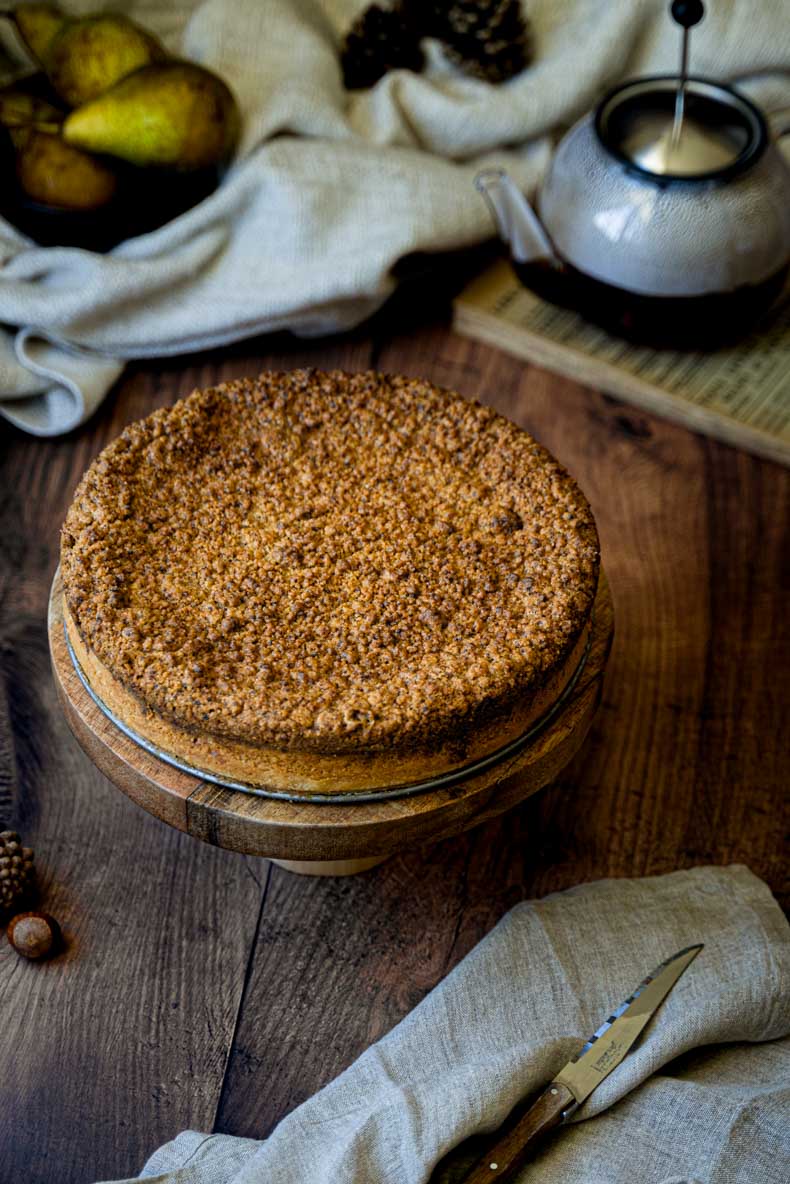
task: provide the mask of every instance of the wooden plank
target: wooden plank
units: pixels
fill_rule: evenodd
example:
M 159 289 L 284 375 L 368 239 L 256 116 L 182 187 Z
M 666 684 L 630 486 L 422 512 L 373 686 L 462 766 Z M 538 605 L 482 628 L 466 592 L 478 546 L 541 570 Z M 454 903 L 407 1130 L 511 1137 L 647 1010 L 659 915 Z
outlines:
M 134 368 L 91 425 L 64 441 L 32 441 L 13 431 L 0 485 L 4 562 L 0 564 L 0 657 L 8 688 L 20 787 L 17 821 L 37 849 L 47 903 L 62 919 L 73 943 L 67 957 L 45 966 L 23 965 L 0 943 L 0 1062 L 9 1067 L 0 1084 L 0 1178 L 68 1184 L 136 1171 L 151 1148 L 187 1124 L 260 1136 L 402 1017 L 516 901 L 599 876 L 648 874 L 703 862 L 746 861 L 790 905 L 783 822 L 787 777 L 785 712 L 790 690 L 789 542 L 790 480 L 788 474 L 482 346 L 451 337 L 421 309 L 400 337 L 379 324 L 375 350 L 379 368 L 423 375 L 491 403 L 530 429 L 570 467 L 593 502 L 615 600 L 618 628 L 601 709 L 585 746 L 552 787 L 466 835 L 397 857 L 372 872 L 346 880 L 309 880 L 273 870 L 222 1090 L 220 1086 L 261 898 L 261 864 L 193 842 L 147 817 L 108 786 L 71 741 L 48 676 L 44 620 L 59 523 L 82 468 L 124 424 L 200 384 L 274 365 L 339 364 L 358 370 L 369 363 L 372 341 L 363 332 L 344 342 L 246 344 L 229 351 Z
M 207 846 L 162 825 L 119 794 L 82 753 L 70 733 L 56 695 L 47 650 L 47 599 L 57 560 L 59 527 L 79 477 L 94 455 L 128 423 L 200 385 L 274 366 L 318 363 L 364 367 L 371 349 L 363 338 L 340 343 L 279 344 L 280 353 L 265 353 L 259 344 L 152 367 L 132 367 L 95 419 L 80 431 L 60 440 L 37 440 L 6 427 L 0 467 L 0 676 L 4 681 L 13 731 L 12 758 L 19 778 L 12 821 L 35 849 L 42 903 L 61 920 L 69 947 L 49 964 L 23 963 L 0 936 L 0 1065 L 0 1180 L 25 1180 L 27 1184 L 74 1184 L 135 1174 L 152 1150 L 185 1127 L 212 1128 L 243 990 L 250 949 L 265 895 L 269 865 Z
M 591 500 L 601 535 L 603 557 L 614 595 L 617 635 L 607 674 L 603 707 L 584 753 L 561 775 L 562 784 L 574 784 L 573 796 L 564 797 L 559 819 L 567 858 L 579 880 L 594 875 L 650 874 L 693 863 L 742 860 L 765 877 L 786 905 L 790 902 L 787 861 L 782 865 L 787 798 L 786 705 L 790 697 L 790 622 L 781 591 L 790 585 L 790 473 L 720 445 L 480 345 L 426 329 L 383 356 L 387 365 L 398 366 L 398 350 L 441 381 L 488 402 L 533 432 L 570 468 Z
M 151 1149 L 186 1126 L 211 1126 L 234 1029 L 249 949 L 263 898 L 263 883 L 254 863 L 201 845 L 160 825 L 117 793 L 78 749 L 63 718 L 48 665 L 46 611 L 60 522 L 85 458 L 87 436 L 53 443 L 16 435 L 3 461 L 1 530 L 6 556 L 13 556 L 0 606 L 0 649 L 13 726 L 19 790 L 15 822 L 35 849 L 42 904 L 61 920 L 68 950 L 48 964 L 25 963 L 0 937 L 0 1064 L 0 1180 L 24 1179 L 32 1184 L 114 1178 L 138 1171 Z
M 744 862 L 767 880 L 786 910 L 790 910 L 790 860 L 787 853 L 790 830 L 790 752 L 787 723 L 790 700 L 790 614 L 786 598 L 790 584 L 790 474 L 737 452 L 727 452 L 724 459 L 710 442 L 704 446 L 705 507 L 709 532 L 707 593 L 710 634 L 698 707 L 699 729 L 695 765 L 694 806 L 680 841 L 698 860 L 700 852 L 716 862 Z
M 465 866 L 470 840 L 464 837 L 434 848 L 429 861 L 418 852 L 396 857 L 370 872 L 342 879 L 305 878 L 274 868 L 221 1105 L 215 1129 L 263 1138 L 279 1119 L 329 1081 L 413 1007 L 447 971 L 451 959 L 453 931 L 466 906 Z
M 582 387 L 429 325 L 382 346 L 380 368 L 423 375 L 491 404 L 534 432 L 574 472 L 593 503 L 615 602 L 617 633 L 600 712 L 580 752 L 553 785 L 501 818 L 427 850 L 403 855 L 362 876 L 343 881 L 308 881 L 274 869 L 216 1128 L 262 1137 L 295 1105 L 324 1084 L 395 1023 L 519 900 L 603 876 L 654 874 L 705 862 L 745 861 L 790 905 L 786 865 L 782 866 L 787 770 L 784 715 L 790 692 L 790 625 L 781 590 L 788 587 L 790 479 L 783 470 L 700 438 Z

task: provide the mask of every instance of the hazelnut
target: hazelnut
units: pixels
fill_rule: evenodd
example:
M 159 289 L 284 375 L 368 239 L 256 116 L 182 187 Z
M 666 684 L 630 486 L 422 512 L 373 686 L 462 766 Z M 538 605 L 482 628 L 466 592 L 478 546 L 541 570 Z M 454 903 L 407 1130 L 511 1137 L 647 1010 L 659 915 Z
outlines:
M 57 921 L 50 914 L 34 911 L 16 915 L 8 922 L 7 935 L 9 942 L 18 954 L 32 960 L 43 959 L 56 952 L 62 940 L 61 930 Z

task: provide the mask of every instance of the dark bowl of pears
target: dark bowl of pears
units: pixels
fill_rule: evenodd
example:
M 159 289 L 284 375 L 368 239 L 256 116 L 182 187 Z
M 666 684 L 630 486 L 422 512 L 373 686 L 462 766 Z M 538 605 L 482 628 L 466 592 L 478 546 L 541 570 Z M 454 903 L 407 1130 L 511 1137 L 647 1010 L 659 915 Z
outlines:
M 104 252 L 125 240 L 152 231 L 199 203 L 216 189 L 232 157 L 239 131 L 239 111 L 230 89 L 216 74 L 194 63 L 171 57 L 151 34 L 121 14 L 101 14 L 73 18 L 51 4 L 29 4 L 8 14 L 31 60 L 31 73 L 0 89 L 0 215 L 38 244 L 73 246 Z

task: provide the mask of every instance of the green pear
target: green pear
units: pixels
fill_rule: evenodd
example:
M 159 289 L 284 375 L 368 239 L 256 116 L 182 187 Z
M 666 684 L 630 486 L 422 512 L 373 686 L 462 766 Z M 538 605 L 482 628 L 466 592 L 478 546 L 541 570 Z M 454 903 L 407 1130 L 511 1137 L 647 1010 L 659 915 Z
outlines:
M 230 90 L 217 75 L 192 63 L 180 61 L 145 66 L 119 82 L 99 97 L 72 112 L 65 121 L 63 135 L 69 144 L 88 151 L 112 155 L 139 166 L 165 166 L 188 171 L 213 165 L 228 157 L 237 139 L 239 119 L 237 106 Z
M 8 86 L 0 90 L 0 124 L 6 127 L 39 126 L 45 125 L 46 129 L 55 132 L 59 132 L 59 126 L 63 118 L 63 112 L 45 100 L 16 86 Z
M 75 107 L 92 100 L 126 76 L 143 66 L 166 57 L 166 51 L 153 36 L 129 19 L 119 14 L 107 14 L 86 17 L 67 21 L 49 43 L 42 60 L 52 87 L 69 106 Z
M 67 17 L 57 6 L 40 3 L 34 3 L 13 10 L 12 17 L 27 48 L 37 61 L 43 64 L 47 51 L 55 36 L 68 21 Z
M 85 211 L 97 209 L 107 204 L 116 192 L 117 176 L 105 163 L 63 142 L 60 136 L 29 127 L 12 129 L 10 133 L 16 149 L 16 170 L 19 183 L 28 196 L 39 203 L 63 209 Z

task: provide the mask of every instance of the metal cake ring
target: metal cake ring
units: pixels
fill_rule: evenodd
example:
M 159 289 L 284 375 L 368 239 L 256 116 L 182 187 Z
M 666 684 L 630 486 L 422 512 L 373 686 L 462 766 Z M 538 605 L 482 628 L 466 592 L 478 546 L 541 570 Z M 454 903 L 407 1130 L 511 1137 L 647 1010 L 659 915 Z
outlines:
M 585 647 L 577 667 L 560 694 L 548 710 L 521 735 L 488 755 L 468 765 L 415 784 L 389 787 L 380 790 L 340 791 L 334 794 L 302 792 L 291 793 L 227 779 L 189 764 L 171 755 L 141 736 L 118 718 L 96 693 L 87 678 L 74 651 L 64 622 L 64 634 L 70 658 L 81 683 L 97 707 L 123 734 L 152 755 L 183 772 L 222 787 L 257 796 L 296 803 L 342 804 L 369 803 L 406 797 L 459 784 L 516 755 L 543 731 L 560 710 L 577 684 L 586 664 L 592 644 L 594 617 L 594 608 L 590 618 L 591 626 Z

